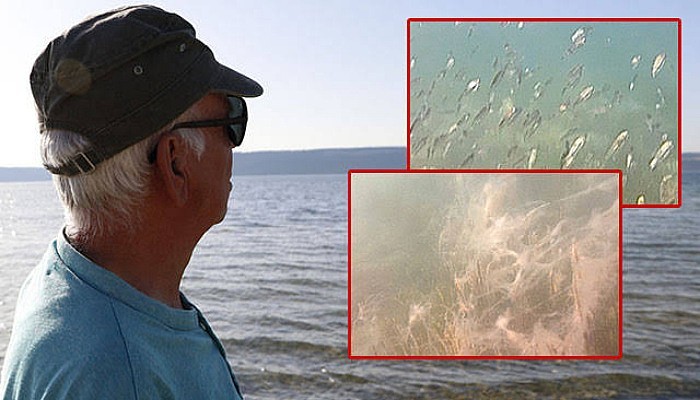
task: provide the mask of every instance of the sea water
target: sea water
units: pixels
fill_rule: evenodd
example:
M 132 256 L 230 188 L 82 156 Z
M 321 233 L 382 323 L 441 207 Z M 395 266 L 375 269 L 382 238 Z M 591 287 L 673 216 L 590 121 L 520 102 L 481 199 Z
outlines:
M 697 235 L 700 224 L 700 174 L 684 172 L 683 205 L 680 209 L 624 210 L 623 321 L 623 360 L 596 362 L 571 361 L 550 362 L 509 361 L 350 361 L 347 357 L 347 175 L 300 176 L 256 176 L 236 177 L 236 188 L 226 219 L 203 238 L 186 272 L 182 290 L 205 312 L 222 341 L 247 399 L 312 398 L 316 399 L 553 398 L 700 398 L 700 379 L 696 371 L 700 361 L 700 297 Z M 50 182 L 0 183 L 0 359 L 4 355 L 11 328 L 16 295 L 23 280 L 61 228 L 62 212 Z
M 678 169 L 678 30 L 675 22 L 526 22 L 522 23 L 476 22 L 412 22 L 410 29 L 410 106 L 411 168 L 514 168 L 621 169 L 624 174 L 624 203 L 677 203 Z

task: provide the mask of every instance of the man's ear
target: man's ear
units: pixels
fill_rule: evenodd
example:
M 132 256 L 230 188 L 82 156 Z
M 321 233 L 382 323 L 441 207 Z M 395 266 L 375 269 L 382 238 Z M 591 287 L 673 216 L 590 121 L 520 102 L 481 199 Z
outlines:
M 181 136 L 169 133 L 165 133 L 161 137 L 158 143 L 155 163 L 159 173 L 161 175 L 166 194 L 170 197 L 175 206 L 182 206 L 187 202 L 189 178 L 188 149 L 184 140 Z

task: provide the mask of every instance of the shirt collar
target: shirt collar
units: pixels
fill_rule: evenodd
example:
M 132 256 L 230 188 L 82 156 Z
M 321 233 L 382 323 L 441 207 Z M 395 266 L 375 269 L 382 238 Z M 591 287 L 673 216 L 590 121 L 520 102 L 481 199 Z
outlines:
M 175 309 L 142 293 L 112 272 L 98 265 L 83 255 L 70 244 L 63 231 L 55 242 L 56 255 L 67 268 L 80 279 L 95 289 L 137 311 L 147 315 L 176 330 L 189 330 L 198 329 L 199 323 L 199 310 L 187 300 L 184 294 L 180 293 L 183 303 L 189 309 Z

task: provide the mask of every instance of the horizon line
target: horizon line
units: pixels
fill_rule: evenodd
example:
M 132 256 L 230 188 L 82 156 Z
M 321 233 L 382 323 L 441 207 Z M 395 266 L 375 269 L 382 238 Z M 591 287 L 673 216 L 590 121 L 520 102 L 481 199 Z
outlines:
M 395 145 L 391 146 L 388 145 L 384 146 L 371 146 L 349 147 L 328 147 L 318 148 L 296 149 L 260 150 L 255 150 L 249 151 L 241 150 L 235 151 L 235 154 L 271 153 L 274 152 L 294 152 L 317 151 L 344 150 L 357 150 L 380 149 L 407 149 L 405 145 L 401 146 Z M 0 165 L 0 168 L 39 168 L 43 169 L 43 165 L 39 164 L 32 164 L 30 165 Z

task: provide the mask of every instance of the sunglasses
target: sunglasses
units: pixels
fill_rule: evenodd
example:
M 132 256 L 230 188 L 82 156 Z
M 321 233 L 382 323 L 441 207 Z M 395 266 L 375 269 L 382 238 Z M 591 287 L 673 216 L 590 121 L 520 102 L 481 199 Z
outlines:
M 229 107 L 228 115 L 226 118 L 206 120 L 181 122 L 174 125 L 170 130 L 172 131 L 185 128 L 225 127 L 228 136 L 235 148 L 242 144 L 244 138 L 248 117 L 246 104 L 243 98 L 235 96 L 227 96 Z M 155 162 L 157 146 L 149 156 L 149 160 L 151 163 Z

